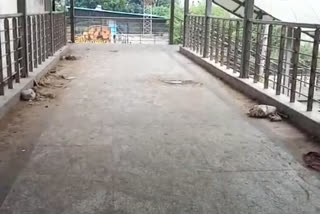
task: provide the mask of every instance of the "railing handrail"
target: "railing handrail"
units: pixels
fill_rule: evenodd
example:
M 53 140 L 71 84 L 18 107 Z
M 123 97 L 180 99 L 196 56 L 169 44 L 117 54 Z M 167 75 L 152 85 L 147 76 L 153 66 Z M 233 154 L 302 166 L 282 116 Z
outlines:
M 243 21 L 243 19 L 237 18 L 232 18 L 220 17 L 209 15 L 208 17 L 216 19 L 224 20 L 235 21 Z M 186 15 L 189 16 L 196 17 L 200 17 L 204 18 L 206 16 L 201 15 L 189 14 Z
M 76 18 L 91 19 L 118 19 L 122 20 L 120 19 L 127 20 L 141 20 L 145 19 L 143 17 L 139 18 L 129 17 L 112 17 L 96 16 L 73 16 Z M 165 18 L 162 19 L 158 18 L 152 18 L 152 20 L 165 20 L 167 21 L 171 19 Z
M 28 16 L 42 15 L 49 14 L 50 12 L 45 11 L 47 12 L 35 13 L 31 13 L 25 14 Z
M 10 18 L 14 18 L 23 16 L 23 14 L 21 13 L 17 13 L 13 14 L 0 14 L 0 19 Z
M 290 27 L 294 27 L 309 28 L 320 28 L 320 24 L 301 23 L 288 22 L 280 21 L 274 21 L 260 20 L 254 19 L 250 19 L 248 20 L 255 24 L 267 24 L 278 25 L 282 25 Z
M 51 13 L 56 14 L 63 14 L 67 12 L 68 11 L 54 11 Z M 49 11 L 48 13 L 50 13 Z

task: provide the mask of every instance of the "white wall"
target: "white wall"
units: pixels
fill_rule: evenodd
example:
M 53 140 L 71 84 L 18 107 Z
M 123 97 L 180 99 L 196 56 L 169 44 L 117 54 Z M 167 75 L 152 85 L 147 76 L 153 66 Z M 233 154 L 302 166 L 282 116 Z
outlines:
M 6 14 L 17 13 L 17 1 L 15 0 L 0 0 L 0 14 Z
M 17 0 L 0 0 L 0 14 L 4 14 L 17 13 Z M 27 12 L 30 13 L 40 13 L 46 11 L 44 10 L 45 0 L 27 0 Z
M 45 2 L 44 4 L 45 0 L 28 0 L 27 3 L 27 12 L 30 13 L 40 13 L 45 11 L 44 8 Z M 0 0 L 1 1 L 2 1 L 4 0 Z

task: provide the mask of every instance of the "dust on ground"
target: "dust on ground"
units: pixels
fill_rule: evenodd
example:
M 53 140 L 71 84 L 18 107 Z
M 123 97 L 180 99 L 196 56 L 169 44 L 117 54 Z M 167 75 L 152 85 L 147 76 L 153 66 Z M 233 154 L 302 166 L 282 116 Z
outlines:
M 0 185 L 0 206 L 8 193 L 16 177 L 28 161 L 37 140 L 37 139 L 50 122 L 49 119 L 50 113 L 60 104 L 60 98 L 65 90 L 71 85 L 72 81 L 76 81 L 77 72 L 71 69 L 73 62 L 63 60 L 58 63 L 55 68 L 51 69 L 41 80 L 35 83 L 33 88 L 37 95 L 35 100 L 31 101 L 21 101 L 9 112 L 4 117 L 0 119 L 0 176 L 1 180 Z

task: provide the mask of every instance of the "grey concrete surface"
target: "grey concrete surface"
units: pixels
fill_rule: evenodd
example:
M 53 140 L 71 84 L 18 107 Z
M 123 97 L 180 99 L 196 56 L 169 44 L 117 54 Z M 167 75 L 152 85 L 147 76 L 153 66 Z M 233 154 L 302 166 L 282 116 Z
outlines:
M 140 45 L 134 46 L 85 44 L 72 46 L 72 52 L 81 57 L 67 67 L 76 78 L 56 102 L 55 107 L 46 110 L 46 118 L 36 118 L 47 122 L 40 128 L 41 133 L 30 137 L 35 144 L 24 168 L 18 172 L 0 208 L 0 214 L 105 214 L 109 213 L 160 214 L 216 214 L 263 213 L 269 214 L 320 213 L 320 175 L 305 168 L 301 161 L 301 155 L 309 150 L 318 151 L 320 147 L 286 122 L 272 124 L 267 121 L 251 119 L 245 115 L 246 108 L 253 102 L 232 90 L 179 53 L 177 47 Z M 200 83 L 192 85 L 169 85 L 160 80 L 193 80 Z

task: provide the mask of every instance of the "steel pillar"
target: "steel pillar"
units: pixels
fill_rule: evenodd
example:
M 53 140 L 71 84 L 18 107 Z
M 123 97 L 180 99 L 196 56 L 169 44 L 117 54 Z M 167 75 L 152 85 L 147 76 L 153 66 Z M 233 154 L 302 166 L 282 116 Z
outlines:
M 251 47 L 250 42 L 252 34 L 252 24 L 249 20 L 253 18 L 254 8 L 254 0 L 245 0 L 245 12 L 243 21 L 244 21 L 243 33 L 242 50 L 241 63 L 240 74 L 240 78 L 248 78 L 249 76 L 249 67 L 250 53 L 250 49 Z
M 209 51 L 209 41 L 210 23 L 210 16 L 212 12 L 212 0 L 206 0 L 205 18 L 205 23 L 204 40 L 204 44 L 203 57 L 206 58 L 208 57 Z
M 175 17 L 174 19 L 175 15 L 175 0 L 171 0 L 170 16 L 170 22 L 169 37 L 169 44 L 172 45 L 174 44 L 174 23 Z
M 74 43 L 75 43 L 75 29 L 74 14 L 74 0 L 70 0 L 70 17 L 71 33 L 71 42 Z
M 189 0 L 185 0 L 184 3 L 184 21 L 183 36 L 183 47 L 186 47 L 187 27 L 188 27 L 187 25 L 189 10 Z
M 26 77 L 28 76 L 29 68 L 28 64 L 29 60 L 28 47 L 28 43 L 27 24 L 27 8 L 26 1 L 28 0 L 18 0 L 18 12 L 23 14 L 22 22 L 23 34 L 23 40 L 22 44 L 23 48 L 22 50 L 24 50 L 23 53 L 23 61 L 24 66 L 23 70 L 21 74 L 22 77 Z

